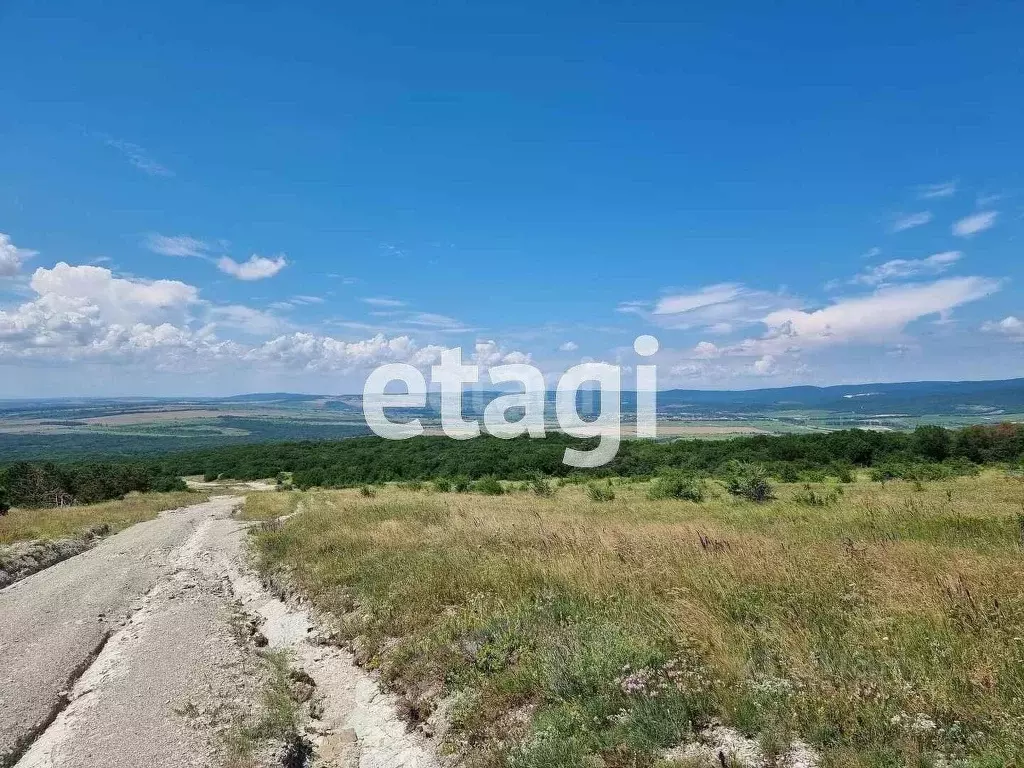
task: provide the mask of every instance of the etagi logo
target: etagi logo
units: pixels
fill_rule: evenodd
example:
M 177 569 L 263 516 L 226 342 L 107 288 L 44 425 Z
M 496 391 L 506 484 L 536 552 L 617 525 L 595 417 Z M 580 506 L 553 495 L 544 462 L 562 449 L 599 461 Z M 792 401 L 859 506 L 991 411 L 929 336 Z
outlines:
M 584 363 L 570 368 L 559 378 L 556 389 L 555 414 L 558 428 L 570 436 L 584 438 L 600 437 L 598 445 L 588 452 L 566 447 L 563 457 L 564 464 L 582 469 L 604 466 L 616 456 L 621 440 L 621 419 L 620 408 L 622 372 L 620 366 L 604 363 Z M 404 362 L 379 366 L 367 377 L 363 392 L 363 412 L 367 424 L 373 432 L 384 438 L 399 440 L 421 435 L 424 430 L 419 417 L 403 422 L 390 421 L 384 409 L 425 408 L 427 403 L 427 381 L 418 369 Z M 492 385 L 518 383 L 523 391 L 495 397 L 485 408 L 483 422 L 488 434 L 505 439 L 527 434 L 534 438 L 545 438 L 545 380 L 541 371 L 530 364 L 510 364 L 490 368 L 487 372 Z M 455 439 L 469 439 L 482 434 L 479 421 L 464 419 L 462 410 L 464 386 L 480 384 L 480 366 L 463 364 L 461 348 L 453 348 L 442 353 L 440 364 L 431 367 L 431 383 L 439 387 L 441 399 L 441 427 L 444 434 Z M 657 434 L 656 411 L 657 365 L 636 365 L 636 437 L 653 439 Z M 582 419 L 577 408 L 578 396 L 585 386 L 599 393 L 600 411 L 592 420 Z M 658 351 L 659 343 L 653 336 L 641 335 L 634 341 L 634 350 L 640 357 L 650 357 Z M 404 382 L 405 393 L 385 393 L 386 387 L 394 382 Z M 524 416 L 516 421 L 508 421 L 505 414 L 511 409 L 521 410 Z

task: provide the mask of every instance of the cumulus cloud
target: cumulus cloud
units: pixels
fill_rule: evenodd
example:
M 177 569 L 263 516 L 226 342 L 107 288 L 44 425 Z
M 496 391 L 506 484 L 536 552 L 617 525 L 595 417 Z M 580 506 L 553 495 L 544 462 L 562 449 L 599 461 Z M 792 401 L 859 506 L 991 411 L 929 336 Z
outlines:
M 968 237 L 991 228 L 995 223 L 998 215 L 998 211 L 984 211 L 967 216 L 955 222 L 952 226 L 952 233 L 957 236 L 964 237 Z
M 773 355 L 764 355 L 753 363 L 752 368 L 752 372 L 758 376 L 771 376 L 778 373 L 778 362 Z
M 488 368 L 499 365 L 508 364 L 526 364 L 531 362 L 532 356 L 519 350 L 507 350 L 493 340 L 478 340 L 475 345 L 473 362 L 482 368 Z
M 942 273 L 962 258 L 962 253 L 958 251 L 947 251 L 931 255 L 923 259 L 911 260 L 899 259 L 891 260 L 868 270 L 854 278 L 853 282 L 870 285 L 874 285 L 926 275 Z
M 559 351 L 566 352 L 574 352 L 579 349 L 579 345 L 575 342 L 570 340 L 563 343 L 558 347 Z
M 244 281 L 252 281 L 264 279 L 274 276 L 287 266 L 288 262 L 284 254 L 273 258 L 264 257 L 253 254 L 247 261 L 239 263 L 227 256 L 221 257 L 217 262 L 217 266 L 220 271 Z
M 982 330 L 991 333 L 996 333 L 1008 336 L 1015 339 L 1024 341 L 1024 321 L 1014 316 L 1009 316 L 999 321 L 990 321 L 983 324 Z
M 24 262 L 34 256 L 38 252 L 16 247 L 8 234 L 0 233 L 0 277 L 13 277 L 19 273 Z
M 927 224 L 932 220 L 933 215 L 929 210 L 916 213 L 901 215 L 894 219 L 890 226 L 891 232 L 899 232 L 918 227 Z
M 367 339 L 353 341 L 289 329 L 289 324 L 269 312 L 239 305 L 215 306 L 201 299 L 196 287 L 177 281 L 118 277 L 103 267 L 59 263 L 51 269 L 38 268 L 28 283 L 35 297 L 17 306 L 0 309 L 0 363 L 29 359 L 60 364 L 89 361 L 143 364 L 147 370 L 183 372 L 249 364 L 295 372 L 354 371 L 389 362 L 407 362 L 422 368 L 438 361 L 442 346 L 420 344 L 407 335 L 389 337 L 379 333 Z M 475 355 L 485 364 L 529 361 L 529 354 L 488 341 L 476 344 Z M 219 338 L 217 332 L 227 329 L 273 338 L 255 344 Z

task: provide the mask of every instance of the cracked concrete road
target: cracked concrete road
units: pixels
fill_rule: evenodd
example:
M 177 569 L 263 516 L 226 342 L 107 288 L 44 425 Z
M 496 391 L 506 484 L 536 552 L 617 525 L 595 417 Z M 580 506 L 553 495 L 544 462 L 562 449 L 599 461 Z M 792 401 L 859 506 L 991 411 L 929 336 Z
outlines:
M 394 697 L 380 691 L 374 678 L 356 666 L 349 651 L 317 644 L 318 625 L 303 606 L 285 604 L 244 567 L 245 524 L 230 516 L 242 498 L 225 496 L 185 509 L 168 512 L 101 542 L 96 548 L 29 577 L 0 592 L 0 768 L 160 768 L 282 765 L 281 740 L 263 736 L 241 763 L 229 745 L 239 734 L 239 724 L 255 724 L 265 712 L 267 664 L 248 640 L 256 624 L 268 649 L 284 653 L 315 685 L 315 701 L 301 714 L 308 736 L 295 735 L 313 754 L 313 764 L 342 768 L 438 768 L 432 745 L 401 718 Z
M 108 723 L 91 728 L 96 738 L 77 738 L 73 756 L 58 758 L 55 743 L 49 759 L 32 765 L 189 765 L 166 751 L 168 740 L 182 744 L 186 753 L 206 752 L 171 709 L 188 703 L 174 700 L 188 690 L 191 672 L 206 673 L 211 664 L 239 663 L 237 643 L 209 641 L 227 632 L 226 598 L 215 593 L 220 582 L 197 580 L 191 570 L 198 539 L 212 520 L 227 518 L 241 500 L 236 497 L 220 497 L 186 509 L 170 511 L 101 542 L 96 548 L 56 565 L 0 591 L 0 766 L 14 765 L 37 738 L 45 746 L 55 718 L 67 720 L 66 711 L 82 710 L 90 698 L 87 688 L 100 660 L 106 663 L 131 645 L 135 651 L 115 666 L 123 688 L 117 702 L 120 716 L 107 707 Z M 104 752 L 102 734 L 117 730 L 123 745 L 125 728 L 139 732 L 123 762 L 96 757 Z M 143 740 L 161 732 L 167 736 L 148 747 Z M 193 593 L 187 604 L 173 600 L 186 591 Z M 132 643 L 144 635 L 159 641 L 146 644 Z M 202 655 L 214 643 L 216 660 Z M 157 708 L 150 703 L 163 696 Z

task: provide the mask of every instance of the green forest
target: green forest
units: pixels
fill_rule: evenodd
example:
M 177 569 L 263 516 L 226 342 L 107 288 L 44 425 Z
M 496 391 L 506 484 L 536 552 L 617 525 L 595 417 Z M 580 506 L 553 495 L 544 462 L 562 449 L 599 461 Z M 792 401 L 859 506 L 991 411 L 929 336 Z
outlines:
M 994 463 L 1018 464 L 1024 457 L 1024 425 L 1007 424 L 949 430 L 928 425 L 907 433 L 853 430 L 818 434 L 740 437 L 727 440 L 623 441 L 616 459 L 604 467 L 586 472 L 562 464 L 565 447 L 592 448 L 595 442 L 551 433 L 544 439 L 516 438 L 508 441 L 488 436 L 462 442 L 439 436 L 426 436 L 395 442 L 376 437 L 362 437 L 332 442 L 294 442 L 211 449 L 168 456 L 151 467 L 159 475 L 204 475 L 207 479 L 226 478 L 245 480 L 273 477 L 283 472 L 291 473 L 296 487 L 344 487 L 395 481 L 464 477 L 471 479 L 492 476 L 510 480 L 524 480 L 540 475 L 562 478 L 569 475 L 647 477 L 671 469 L 706 475 L 723 474 L 730 461 L 760 464 L 781 481 L 812 479 L 824 474 L 842 477 L 854 468 L 871 468 L 876 477 L 928 477 L 975 472 L 978 465 Z
M 624 441 L 615 459 L 603 468 L 583 471 L 562 463 L 564 448 L 592 449 L 597 442 L 552 433 L 546 439 L 481 437 L 463 442 L 440 436 L 425 436 L 396 442 L 372 436 L 333 441 L 291 442 L 219 447 L 136 460 L 99 463 L 16 462 L 0 469 L 0 510 L 15 506 L 47 506 L 64 503 L 88 503 L 121 497 L 129 492 L 183 490 L 182 476 L 201 475 L 208 479 L 256 480 L 288 473 L 295 487 L 349 487 L 395 481 L 497 477 L 508 480 L 526 480 L 538 477 L 654 477 L 671 471 L 703 476 L 730 476 L 736 462 L 761 466 L 770 476 L 785 482 L 822 480 L 828 476 L 847 481 L 854 470 L 869 468 L 873 479 L 905 478 L 922 480 L 976 473 L 982 464 L 1020 465 L 1024 457 L 1024 425 L 1004 424 L 951 430 L 927 425 L 910 432 L 848 430 L 817 434 L 739 437 L 720 441 L 684 439 L 668 442 Z
M 0 469 L 0 514 L 4 514 L 12 507 L 36 507 L 94 503 L 122 497 L 131 492 L 168 491 L 187 490 L 180 477 L 159 474 L 159 468 L 138 463 L 83 463 L 71 465 L 61 465 L 51 462 L 39 463 L 17 462 Z

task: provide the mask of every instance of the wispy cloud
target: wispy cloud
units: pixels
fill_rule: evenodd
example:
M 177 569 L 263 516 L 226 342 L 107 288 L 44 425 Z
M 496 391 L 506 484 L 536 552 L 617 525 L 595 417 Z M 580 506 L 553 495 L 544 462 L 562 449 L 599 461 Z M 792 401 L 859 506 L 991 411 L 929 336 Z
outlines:
M 572 341 L 566 341 L 559 346 L 559 351 L 566 352 L 573 352 L 578 350 L 579 346 L 576 342 Z
M 911 260 L 899 259 L 891 260 L 868 270 L 854 278 L 852 282 L 870 285 L 877 285 L 897 280 L 942 273 L 962 258 L 962 253 L 958 251 L 948 251 L 935 254 L 923 259 Z
M 707 286 L 693 292 L 664 296 L 652 304 L 648 302 L 627 302 L 619 305 L 618 312 L 637 314 L 662 327 L 681 329 L 704 327 L 715 333 L 728 333 L 738 326 L 754 323 L 770 311 L 797 303 L 793 299 L 784 295 L 752 289 L 737 283 L 720 283 Z
M 369 297 L 361 299 L 362 302 L 372 306 L 397 308 L 406 306 L 406 302 L 388 297 Z
M 915 213 L 900 215 L 893 220 L 890 226 L 891 232 L 899 232 L 918 227 L 929 223 L 933 218 L 933 214 L 929 211 L 922 211 Z
M 144 244 L 147 249 L 158 254 L 176 257 L 204 257 L 208 255 L 209 245 L 203 241 L 190 236 L 181 235 L 177 236 L 168 236 L 157 233 L 151 233 L 146 236 Z
M 955 222 L 952 227 L 952 233 L 957 236 L 964 237 L 973 235 L 991 228 L 995 223 L 998 216 L 998 211 L 984 211 L 967 216 Z
M 120 151 L 131 164 L 140 170 L 152 176 L 171 177 L 175 175 L 173 171 L 150 156 L 144 148 L 134 143 L 117 139 L 106 139 L 107 145 Z
M 957 192 L 957 183 L 955 179 L 950 181 L 933 184 L 924 184 L 918 186 L 918 196 L 922 199 L 930 199 L 951 197 Z
M 252 281 L 264 279 L 274 276 L 286 267 L 288 263 L 286 258 L 283 254 L 273 258 L 264 257 L 253 254 L 247 261 L 239 263 L 227 256 L 221 257 L 217 262 L 218 269 L 224 273 L 243 281 Z

